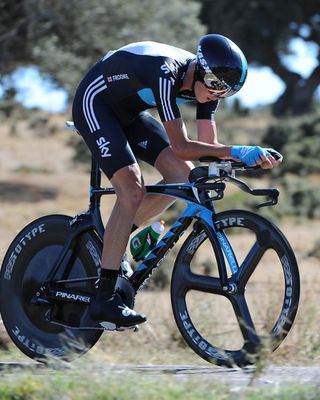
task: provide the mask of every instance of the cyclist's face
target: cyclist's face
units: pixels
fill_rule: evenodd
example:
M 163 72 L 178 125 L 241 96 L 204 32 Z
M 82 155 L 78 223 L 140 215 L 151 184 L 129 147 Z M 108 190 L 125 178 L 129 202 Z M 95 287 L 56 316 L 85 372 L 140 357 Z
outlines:
M 216 96 L 218 95 L 212 93 L 202 82 L 198 81 L 196 81 L 194 86 L 194 90 L 196 98 L 199 103 L 203 103 L 219 99 L 223 97 Z

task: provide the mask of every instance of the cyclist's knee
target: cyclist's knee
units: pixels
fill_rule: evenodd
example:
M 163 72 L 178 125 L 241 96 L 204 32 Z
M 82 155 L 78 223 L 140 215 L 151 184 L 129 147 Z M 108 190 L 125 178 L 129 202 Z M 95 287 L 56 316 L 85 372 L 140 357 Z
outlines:
M 159 171 L 163 177 L 166 182 L 187 182 L 189 174 L 192 168 L 194 168 L 192 162 L 179 159 L 175 156 L 170 148 L 166 148 L 159 156 L 156 161 L 155 166 Z
M 119 204 L 126 208 L 133 210 L 137 209 L 141 203 L 144 197 L 146 191 L 145 190 L 143 179 L 139 168 L 136 164 L 132 166 L 126 167 L 118 171 L 111 180 L 116 192 L 117 196 L 117 200 Z
M 138 209 L 145 195 L 145 190 L 144 186 L 139 184 L 136 182 L 127 182 L 125 187 L 118 193 L 117 194 L 117 200 L 118 200 L 120 204 L 127 208 L 129 208 L 134 210 Z

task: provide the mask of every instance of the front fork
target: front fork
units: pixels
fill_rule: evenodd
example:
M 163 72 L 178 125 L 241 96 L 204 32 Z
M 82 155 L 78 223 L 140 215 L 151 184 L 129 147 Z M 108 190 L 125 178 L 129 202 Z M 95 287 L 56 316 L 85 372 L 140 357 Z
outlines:
M 221 285 L 224 292 L 229 293 L 235 293 L 237 290 L 237 284 L 232 278 L 239 271 L 239 266 L 235 255 L 231 245 L 227 237 L 223 231 L 216 228 L 214 220 L 215 211 L 200 206 L 199 210 L 193 209 L 193 213 L 197 214 L 199 219 L 197 223 L 195 224 L 194 229 L 200 231 L 204 229 L 213 247 L 216 251 L 215 255 L 217 259 L 218 268 Z M 231 272 L 231 278 L 228 277 L 227 268 L 225 259 Z

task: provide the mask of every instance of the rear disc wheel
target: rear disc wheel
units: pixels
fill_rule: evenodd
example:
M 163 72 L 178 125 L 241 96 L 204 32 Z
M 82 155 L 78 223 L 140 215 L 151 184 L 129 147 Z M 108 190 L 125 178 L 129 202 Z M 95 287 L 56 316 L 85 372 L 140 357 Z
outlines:
M 102 334 L 102 330 L 96 329 L 89 330 L 68 328 L 70 327 L 96 327 L 95 323 L 89 318 L 88 305 L 68 302 L 58 302 L 53 305 L 49 304 L 37 305 L 32 301 L 42 284 L 47 278 L 56 262 L 71 231 L 70 222 L 72 218 L 64 215 L 52 215 L 37 219 L 27 226 L 19 233 L 10 246 L 4 259 L 0 276 L 0 311 L 6 330 L 17 347 L 30 358 L 45 362 L 50 357 L 60 358 L 69 361 L 83 354 L 93 346 Z M 70 260 L 70 270 L 67 279 L 93 277 L 98 275 L 100 265 L 101 243 L 93 233 L 84 233 L 74 247 Z M 95 289 L 94 281 L 87 281 L 69 285 L 69 289 L 80 290 L 85 293 L 93 294 Z M 50 322 L 53 316 L 61 325 Z

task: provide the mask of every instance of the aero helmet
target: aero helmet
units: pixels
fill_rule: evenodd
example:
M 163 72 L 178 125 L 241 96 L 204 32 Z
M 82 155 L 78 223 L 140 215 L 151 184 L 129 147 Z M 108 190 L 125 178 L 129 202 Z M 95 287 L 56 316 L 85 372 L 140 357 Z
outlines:
M 208 88 L 221 97 L 228 97 L 234 94 L 240 90 L 244 83 L 247 75 L 247 62 L 243 53 L 237 45 L 229 39 L 219 34 L 208 34 L 201 38 L 197 49 L 197 53 L 195 75 L 195 80 L 199 80 Z

